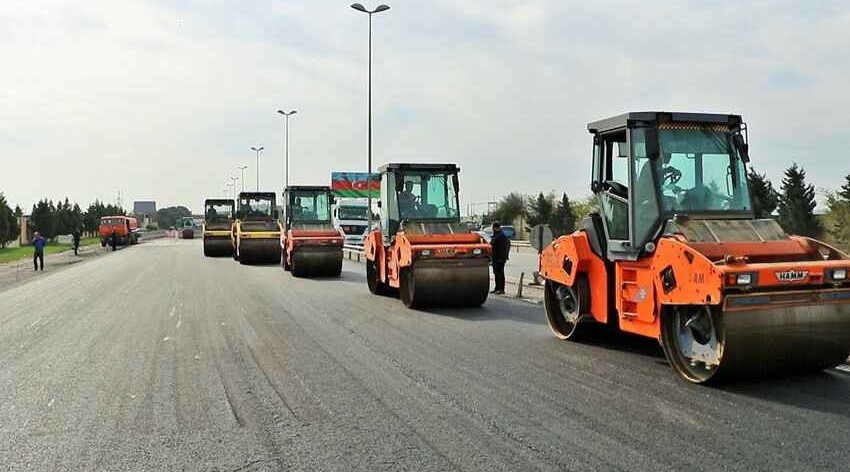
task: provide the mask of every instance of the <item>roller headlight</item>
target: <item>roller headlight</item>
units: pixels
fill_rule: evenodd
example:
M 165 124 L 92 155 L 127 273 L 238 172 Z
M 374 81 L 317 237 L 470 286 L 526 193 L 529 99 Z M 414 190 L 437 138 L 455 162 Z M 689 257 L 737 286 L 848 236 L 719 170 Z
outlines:
M 477 256 L 482 254 L 482 249 L 480 248 L 476 248 L 472 250 L 472 254 L 476 256 Z
M 840 268 L 832 270 L 831 275 L 831 279 L 835 281 L 843 281 L 847 280 L 847 268 Z
M 428 257 L 431 255 L 431 251 L 427 249 L 426 249 L 419 251 L 419 256 L 422 257 Z

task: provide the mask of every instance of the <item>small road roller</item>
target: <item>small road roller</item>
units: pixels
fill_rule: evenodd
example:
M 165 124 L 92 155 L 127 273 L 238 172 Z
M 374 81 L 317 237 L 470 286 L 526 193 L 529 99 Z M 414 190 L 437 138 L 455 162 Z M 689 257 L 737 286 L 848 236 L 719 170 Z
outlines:
M 235 205 L 233 199 L 206 199 L 204 205 L 205 209 L 203 227 L 203 252 L 205 256 L 231 256 L 233 252 L 233 246 L 231 240 L 231 230 L 235 217 Z
M 290 186 L 285 189 L 284 196 L 285 228 L 280 240 L 282 255 L 281 259 L 283 267 L 297 277 L 312 276 L 340 276 L 342 268 L 344 234 L 334 227 L 331 216 L 331 206 L 334 200 L 329 186 Z
M 281 232 L 281 226 L 277 216 L 276 197 L 273 192 L 240 192 L 238 202 L 237 219 L 232 223 L 231 236 L 234 258 L 243 264 L 256 263 L 279 263 L 281 255 L 280 240 Z
M 607 330 L 587 330 L 592 323 L 606 324 L 622 331 L 658 339 L 672 368 L 684 379 L 696 383 L 780 373 L 820 370 L 838 365 L 850 356 L 850 257 L 818 240 L 786 234 L 773 219 L 755 219 L 747 185 L 748 143 L 746 125 L 738 115 L 689 113 L 633 112 L 588 124 L 593 140 L 592 187 L 598 210 L 582 221 L 579 230 L 555 240 L 540 253 L 541 276 L 545 279 L 544 305 L 548 324 L 558 339 L 573 339 Z
M 401 299 L 407 307 L 444 306 L 478 306 L 485 302 L 489 291 L 489 264 L 491 249 L 481 236 L 472 232 L 460 222 L 458 200 L 459 182 L 458 178 L 459 168 L 453 164 L 388 164 L 381 167 L 380 227 L 371 231 L 364 244 L 368 289 L 376 295 L 398 290 Z

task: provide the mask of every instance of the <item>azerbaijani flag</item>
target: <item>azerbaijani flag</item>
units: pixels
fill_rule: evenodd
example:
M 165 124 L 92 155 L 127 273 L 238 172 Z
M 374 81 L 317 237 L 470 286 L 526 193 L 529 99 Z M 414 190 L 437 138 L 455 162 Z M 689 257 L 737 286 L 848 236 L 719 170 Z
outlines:
M 331 178 L 332 182 L 331 184 L 332 190 L 335 196 L 347 198 L 364 198 L 370 195 L 374 198 L 380 198 L 380 174 L 374 173 L 368 178 L 369 173 L 351 172 L 332 172 Z

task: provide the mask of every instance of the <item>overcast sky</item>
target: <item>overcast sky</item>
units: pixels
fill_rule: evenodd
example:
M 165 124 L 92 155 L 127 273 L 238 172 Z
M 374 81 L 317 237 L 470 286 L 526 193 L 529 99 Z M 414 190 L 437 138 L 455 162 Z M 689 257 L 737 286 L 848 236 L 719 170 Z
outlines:
M 590 143 L 586 122 L 627 111 L 648 110 L 726 112 L 741 113 L 750 126 L 752 164 L 776 181 L 789 163 L 800 162 L 817 188 L 836 188 L 850 171 L 850 1 L 705 2 L 691 1 L 395 0 L 391 10 L 374 16 L 374 162 L 455 162 L 461 166 L 462 203 L 487 201 L 508 192 L 565 191 L 577 199 L 588 194 Z M 199 211 L 204 197 L 220 195 L 239 164 L 247 164 L 246 188 L 255 188 L 255 158 L 250 146 L 265 146 L 259 169 L 262 189 L 282 190 L 283 131 L 278 108 L 298 109 L 291 122 L 291 184 L 329 184 L 330 171 L 364 171 L 366 164 L 366 124 L 367 18 L 344 1 L 94 0 L 63 1 L 3 0 L 0 13 L 0 191 L 27 211 L 39 197 L 68 197 L 85 205 L 96 198 L 112 202 L 120 190 L 125 203 L 152 198 L 160 207 L 179 203 Z

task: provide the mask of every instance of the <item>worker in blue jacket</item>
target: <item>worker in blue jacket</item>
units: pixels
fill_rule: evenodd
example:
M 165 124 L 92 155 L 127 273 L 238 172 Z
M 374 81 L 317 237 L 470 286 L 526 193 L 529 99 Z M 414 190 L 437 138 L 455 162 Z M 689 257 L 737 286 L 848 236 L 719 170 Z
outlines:
M 36 271 L 40 270 L 43 271 L 44 261 L 44 248 L 47 243 L 46 239 L 40 235 L 38 231 L 35 231 L 33 235 L 33 243 L 34 251 L 33 256 L 34 270 Z

